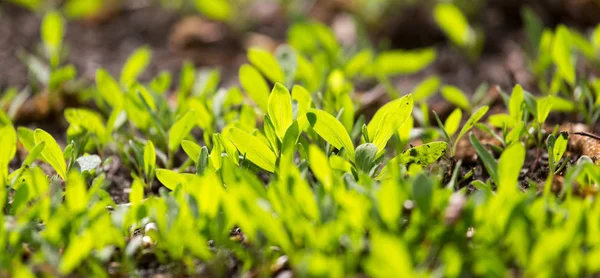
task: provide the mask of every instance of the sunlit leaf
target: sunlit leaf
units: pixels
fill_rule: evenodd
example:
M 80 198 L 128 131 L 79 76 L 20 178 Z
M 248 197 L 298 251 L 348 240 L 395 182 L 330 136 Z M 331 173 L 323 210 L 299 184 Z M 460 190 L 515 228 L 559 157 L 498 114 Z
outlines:
M 462 90 L 454 86 L 446 85 L 441 88 L 441 93 L 443 97 L 451 103 L 464 110 L 469 111 L 471 110 L 470 102 Z
M 410 164 L 414 163 L 423 166 L 427 166 L 433 163 L 443 156 L 447 150 L 448 144 L 445 142 L 432 142 L 423 145 L 414 147 L 407 150 L 393 159 L 394 162 L 402 164 Z
M 202 14 L 211 19 L 222 21 L 229 20 L 232 14 L 232 7 L 230 2 L 226 0 L 212 0 L 208 1 L 202 0 L 195 0 L 194 3 L 196 7 Z
M 170 150 L 173 151 L 177 150 L 182 140 L 187 136 L 188 136 L 191 131 L 195 125 L 196 121 L 196 114 L 194 110 L 189 111 L 173 124 L 173 125 L 169 131 L 169 141 L 168 145 Z
M 441 82 L 440 78 L 436 76 L 431 76 L 422 81 L 417 86 L 413 91 L 414 101 L 418 102 L 426 100 L 438 91 L 439 85 L 440 87 Z
M 519 141 L 507 147 L 501 155 L 498 161 L 498 168 L 497 172 L 498 176 L 499 187 L 510 187 L 516 190 L 517 186 L 517 182 L 519 177 L 520 172 L 525 160 L 525 148 Z
M 391 102 L 381 108 L 382 112 L 377 112 L 372 121 L 378 120 L 372 126 L 370 122 L 368 128 L 377 124 L 373 134 L 369 130 L 369 137 L 372 138 L 372 143 L 378 148 L 378 156 L 382 154 L 387 143 L 393 134 L 397 132 L 397 131 L 411 114 L 414 103 L 411 93 L 397 100 Z M 384 113 L 380 119 L 378 114 L 380 114 Z
M 455 134 L 459 127 L 462 119 L 462 111 L 458 108 L 456 108 L 447 118 L 444 124 L 444 126 L 449 136 L 453 136 Z
M 267 146 L 254 136 L 238 128 L 233 127 L 229 129 L 229 139 L 236 147 L 240 153 L 257 166 L 267 171 L 272 172 L 274 171 L 277 157 L 275 155 Z
M 267 83 L 260 73 L 252 66 L 247 64 L 245 64 L 240 67 L 239 72 L 239 80 L 242 87 L 248 94 L 251 99 L 265 112 L 267 111 L 268 102 L 269 94 L 269 88 Z
M 166 187 L 171 190 L 175 190 L 179 186 L 185 186 L 188 180 L 189 180 L 196 175 L 185 173 L 179 173 L 175 171 L 166 169 L 156 169 L 156 176 L 159 181 Z
M 188 157 L 194 161 L 196 164 L 201 151 L 201 146 L 192 141 L 186 140 L 182 140 L 181 145 L 184 151 L 188 156 Z
M 315 176 L 321 183 L 325 189 L 328 193 L 332 188 L 333 184 L 333 174 L 328 162 L 327 156 L 315 145 L 311 145 L 309 148 L 309 155 L 310 167 L 312 171 Z
M 41 154 L 51 167 L 52 166 L 59 176 L 66 180 L 67 176 L 66 169 L 66 163 L 64 159 L 63 154 L 60 147 L 54 138 L 50 134 L 45 131 L 37 128 L 34 132 L 34 136 L 35 144 L 38 144 L 44 141 L 46 145 L 44 149 Z
M 310 108 L 312 109 L 308 109 L 307 118 L 309 123 L 316 132 L 326 141 L 337 149 L 345 149 L 348 159 L 354 161 L 354 147 L 351 139 L 344 127 L 337 119 L 330 114 L 324 111 Z
M 107 71 L 103 69 L 98 69 L 96 72 L 96 85 L 99 92 L 104 100 L 110 105 L 114 108 L 122 108 L 124 99 L 123 92 L 119 85 Z
M 549 97 L 543 97 L 545 98 L 540 98 L 536 100 L 537 116 L 537 121 L 539 124 L 543 124 L 546 120 L 551 110 L 552 106 L 552 99 Z
M 573 87 L 575 83 L 575 63 L 571 59 L 571 35 L 567 27 L 563 25 L 559 25 L 556 32 L 552 48 L 552 61 L 556 64 L 558 72 L 564 79 L 567 82 Z
M 76 213 L 81 212 L 85 210 L 88 204 L 87 187 L 83 178 L 79 173 L 72 171 L 69 174 L 69 178 L 67 182 L 65 188 L 65 201 L 70 211 Z
M 412 50 L 408 51 L 404 50 L 397 50 L 384 52 L 378 55 L 375 61 L 375 65 L 376 69 L 381 75 L 385 76 L 399 74 L 412 74 L 422 70 L 433 62 L 436 58 L 436 51 L 432 48 L 424 48 L 426 49 Z
M 128 87 L 137 80 L 138 76 L 144 71 L 149 64 L 151 59 L 151 53 L 150 48 L 146 47 L 140 47 L 133 52 L 129 57 L 123 67 L 121 72 L 120 83 L 125 86 Z
M 57 66 L 59 61 L 62 41 L 63 40 L 65 25 L 62 17 L 59 13 L 55 11 L 51 11 L 46 14 L 43 19 L 41 27 L 41 36 L 45 47 L 50 59 L 53 66 Z
M 454 5 L 450 3 L 438 3 L 435 7 L 433 13 L 435 20 L 444 32 L 452 41 L 452 42 L 461 47 L 465 47 L 473 43 L 475 34 L 471 28 L 466 18 L 460 10 Z
M 268 113 L 272 121 L 278 138 L 282 140 L 287 130 L 292 123 L 293 122 L 292 115 L 291 97 L 289 91 L 281 83 L 276 83 L 274 88 L 269 96 L 268 103 Z
M 5 179 L 8 177 L 8 166 L 10 161 L 12 160 L 16 153 L 17 143 L 17 133 L 12 125 L 7 125 L 0 128 L 0 142 L 3 146 L 0 150 L 0 184 L 4 184 Z
M 148 177 L 152 177 L 153 175 L 154 170 L 156 167 L 156 151 L 154 145 L 150 139 L 146 143 L 143 156 L 144 156 L 144 172 Z
M 276 83 L 274 82 L 285 83 L 285 76 L 283 71 L 277 61 L 271 53 L 265 50 L 260 49 L 256 48 L 252 48 L 248 50 L 248 57 L 249 61 L 265 75 L 271 82 Z

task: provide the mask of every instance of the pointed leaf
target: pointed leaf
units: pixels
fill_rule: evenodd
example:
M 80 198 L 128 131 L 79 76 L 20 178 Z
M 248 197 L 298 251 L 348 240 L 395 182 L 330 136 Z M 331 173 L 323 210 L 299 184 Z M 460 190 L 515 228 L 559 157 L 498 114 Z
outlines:
M 46 145 L 44 149 L 41 153 L 45 160 L 52 166 L 59 176 L 66 180 L 67 177 L 66 172 L 66 163 L 64 159 L 63 154 L 60 147 L 54 138 L 50 134 L 45 131 L 37 128 L 34 132 L 34 136 L 35 144 L 38 144 L 44 141 Z
M 344 127 L 334 116 L 324 111 L 310 108 L 312 109 L 308 109 L 307 118 L 309 123 L 315 131 L 318 134 L 326 141 L 337 149 L 345 149 L 348 158 L 352 161 L 354 160 L 354 147 L 351 139 Z
M 292 116 L 291 97 L 289 92 L 286 87 L 279 83 L 276 83 L 269 97 L 268 102 L 268 114 L 272 121 L 278 138 L 282 140 L 288 128 L 293 122 Z
M 0 143 L 2 146 L 0 149 L 0 185 L 3 185 L 5 180 L 8 176 L 8 166 L 10 162 L 16 154 L 17 142 L 17 135 L 15 130 L 12 125 L 7 125 L 0 128 Z
M 269 147 L 256 137 L 251 135 L 245 131 L 235 127 L 229 129 L 229 139 L 236 147 L 240 153 L 257 166 L 269 172 L 274 172 L 276 162 L 277 158 L 273 152 L 269 148 Z
M 384 114 L 377 126 L 373 135 L 370 134 L 369 137 L 372 138 L 372 143 L 378 148 L 377 157 L 382 154 L 387 143 L 392 136 L 402 125 L 410 115 L 412 111 L 414 102 L 411 94 L 409 94 L 393 102 L 393 105 L 385 108 Z
M 462 137 L 463 136 L 486 114 L 489 109 L 489 107 L 487 106 L 483 106 L 473 113 L 469 119 L 467 121 L 461 130 L 454 143 L 454 144 L 453 148 L 456 149 L 456 147 L 459 141 Z
M 174 123 L 169 132 L 169 143 L 168 143 L 170 151 L 175 151 L 179 146 L 184 138 L 189 135 L 191 131 L 196 123 L 196 115 L 195 110 L 192 110 L 187 112 L 187 113 Z
M 283 71 L 281 67 L 273 55 L 268 51 L 256 48 L 252 48 L 248 50 L 248 57 L 249 61 L 261 71 L 271 82 L 276 83 L 274 82 L 285 83 L 285 76 Z
M 267 112 L 269 93 L 269 88 L 267 83 L 260 73 L 252 65 L 245 64 L 240 67 L 239 72 L 239 81 L 242 87 L 253 101 L 254 101 L 263 112 Z

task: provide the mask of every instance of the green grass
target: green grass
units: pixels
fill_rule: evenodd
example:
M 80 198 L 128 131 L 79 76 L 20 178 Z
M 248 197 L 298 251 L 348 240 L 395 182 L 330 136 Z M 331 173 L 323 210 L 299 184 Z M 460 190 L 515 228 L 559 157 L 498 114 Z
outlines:
M 99 68 L 94 85 L 80 95 L 96 108 L 68 108 L 63 113 L 69 125 L 64 148 L 45 130 L 14 126 L 10 113 L 0 112 L 0 208 L 0 276 L 82 276 L 137 275 L 149 256 L 177 275 L 198 275 L 198 265 L 204 266 L 202 275 L 221 276 L 231 274 L 230 259 L 237 259 L 237 274 L 255 273 L 266 278 L 281 270 L 280 260 L 298 276 L 342 277 L 363 274 L 374 277 L 459 276 L 591 276 L 600 274 L 600 203 L 596 199 L 600 169 L 590 158 L 567 151 L 570 133 L 545 129 L 550 114 L 567 111 L 580 115 L 590 125 L 600 116 L 600 79 L 575 72 L 577 57 L 597 67 L 599 26 L 589 38 L 561 25 L 554 29 L 529 28 L 538 47 L 528 57 L 532 71 L 538 75 L 540 94 L 532 95 L 517 84 L 510 94 L 501 92 L 505 112 L 490 115 L 489 104 L 433 77 L 425 78 L 413 93 L 387 90 L 392 100 L 378 109 L 369 121 L 357 113 L 361 107 L 354 94 L 354 83 L 364 79 L 387 83 L 392 76 L 419 73 L 436 59 L 435 49 L 380 51 L 374 48 L 344 50 L 327 26 L 314 22 L 301 22 L 290 27 L 288 43 L 274 54 L 260 49 L 248 50 L 248 63 L 239 68 L 240 87 L 221 87 L 219 71 L 198 72 L 186 62 L 177 81 L 166 71 L 145 84 L 137 79 L 152 59 L 151 50 L 143 47 L 132 53 L 117 78 Z M 75 68 L 64 64 L 62 37 L 65 30 L 60 12 L 47 13 L 42 26 L 44 54 L 24 59 L 39 85 L 60 97 L 62 86 L 76 79 Z M 445 24 L 443 30 L 464 53 L 474 53 L 478 38 L 456 7 L 444 3 L 436 9 L 436 20 L 441 23 L 460 17 L 456 26 Z M 131 183 L 127 204 L 115 204 L 106 188 L 111 184 L 108 168 L 116 160 L 121 161 Z M 548 153 L 547 177 L 542 182 L 520 178 L 529 150 Z M 457 108 L 443 121 L 435 114 L 437 126 L 429 124 L 427 101 L 438 92 Z M 459 141 L 467 141 L 475 148 L 483 174 L 463 173 L 463 158 L 456 156 Z M 481 142 L 476 134 L 488 133 L 496 143 L 493 148 Z M 168 102 L 169 87 L 176 87 L 176 103 Z M 17 95 L 7 93 L 1 103 L 12 103 Z M 562 179 L 561 190 L 552 190 L 555 180 Z M 214 17 L 227 17 L 229 10 L 220 10 Z M 158 194 L 152 193 L 152 184 L 161 184 Z M 526 15 L 534 23 L 535 14 Z

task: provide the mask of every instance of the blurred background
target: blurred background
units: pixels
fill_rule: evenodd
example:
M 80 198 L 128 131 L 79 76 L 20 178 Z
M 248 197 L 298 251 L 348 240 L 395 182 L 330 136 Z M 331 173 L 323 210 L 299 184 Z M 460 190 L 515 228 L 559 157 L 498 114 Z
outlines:
M 79 84 L 93 84 L 96 69 L 103 67 L 116 76 L 129 55 L 138 47 L 147 46 L 152 50 L 152 62 L 142 76 L 141 80 L 149 80 L 163 70 L 173 73 L 175 79 L 184 61 L 189 60 L 197 67 L 213 67 L 219 70 L 221 83 L 225 86 L 237 84 L 237 68 L 246 61 L 246 50 L 250 47 L 259 47 L 273 51 L 288 40 L 292 31 L 289 27 L 299 22 L 320 22 L 329 26 L 347 55 L 353 55 L 361 49 L 370 48 L 377 50 L 435 48 L 437 55 L 435 61 L 425 70 L 415 74 L 395 77 L 391 84 L 401 92 L 408 92 L 426 77 L 434 74 L 440 77 L 443 83 L 452 84 L 471 94 L 482 82 L 507 87 L 519 83 L 534 93 L 537 89 L 535 78 L 528 68 L 527 55 L 528 47 L 534 48 L 527 36 L 539 35 L 541 28 L 553 28 L 559 24 L 564 24 L 586 35 L 600 20 L 600 0 L 458 0 L 452 1 L 420 0 L 153 0 L 5 0 L 0 2 L 0 91 L 27 89 L 34 92 L 44 89 L 35 83 L 36 61 L 30 58 L 43 52 L 40 36 L 40 24 L 45 13 L 52 10 L 59 11 L 66 19 L 62 56 L 65 64 L 73 64 Z M 434 17 L 434 6 L 440 2 L 452 2 L 465 15 L 474 38 L 464 45 L 450 42 L 443 30 L 443 25 L 451 25 L 455 21 L 439 22 Z M 371 90 L 375 84 L 367 82 L 356 87 L 357 92 Z M 292 36 L 301 45 L 303 35 Z M 307 35 L 304 40 L 310 41 L 315 39 Z

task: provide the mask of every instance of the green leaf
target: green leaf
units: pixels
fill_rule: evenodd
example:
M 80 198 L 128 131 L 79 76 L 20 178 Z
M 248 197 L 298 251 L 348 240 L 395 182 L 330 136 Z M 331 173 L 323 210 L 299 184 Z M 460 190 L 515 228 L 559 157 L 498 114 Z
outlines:
M 575 103 L 572 101 L 554 95 L 551 95 L 547 96 L 550 100 L 551 111 L 567 112 L 571 112 L 575 111 L 576 107 Z M 597 101 L 600 99 L 598 97 Z
M 134 206 L 138 204 L 143 200 L 144 196 L 144 185 L 140 179 L 135 179 L 134 177 L 134 179 L 131 186 L 131 190 L 129 194 L 129 199 L 130 203 Z
M 419 102 L 423 100 L 426 100 L 434 94 L 436 93 L 441 83 L 441 81 L 439 77 L 435 76 L 431 76 L 424 80 L 420 83 L 417 86 L 413 91 L 414 101 L 418 103 Z
M 510 187 L 516 190 L 517 186 L 518 179 L 520 172 L 525 160 L 525 154 L 526 152 L 524 147 L 521 142 L 517 142 L 507 147 L 501 155 L 498 161 L 498 184 L 500 188 L 505 187 Z
M 179 87 L 177 93 L 177 97 L 178 103 L 183 104 L 186 98 L 190 95 L 196 80 L 196 74 L 194 66 L 190 61 L 185 61 L 182 66 L 180 73 L 179 82 Z
M 39 144 L 44 141 L 46 145 L 44 149 L 41 153 L 42 157 L 44 157 L 45 161 L 52 166 L 59 176 L 66 180 L 67 176 L 66 169 L 66 163 L 64 159 L 63 154 L 60 147 L 54 138 L 50 134 L 45 131 L 41 129 L 36 129 L 34 132 L 34 136 L 35 144 Z
M 8 166 L 10 162 L 16 154 L 17 140 L 17 135 L 15 130 L 12 125 L 7 125 L 0 128 L 0 143 L 2 146 L 0 149 L 0 185 L 4 184 L 5 180 L 8 176 Z
M 249 61 L 263 73 L 271 82 L 276 83 L 274 82 L 284 83 L 286 78 L 282 69 L 273 55 L 268 51 L 256 48 L 250 48 L 248 51 L 248 57 Z
M 112 107 L 116 109 L 120 109 L 123 105 L 124 99 L 124 95 L 119 85 L 113 78 L 106 70 L 100 68 L 96 72 L 96 85 L 99 92 L 104 100 Z
M 66 82 L 72 80 L 76 79 L 77 73 L 76 68 L 72 65 L 66 65 L 68 66 L 61 67 L 56 69 L 51 72 L 49 81 L 48 86 L 49 89 L 53 90 L 58 89 L 58 87 L 62 85 Z
M 268 84 L 260 73 L 252 65 L 245 64 L 240 67 L 239 72 L 239 80 L 242 87 L 247 93 L 252 100 L 257 104 L 262 111 L 266 112 L 268 108 L 269 90 Z
M 410 94 L 391 102 L 379 109 L 384 111 L 380 112 L 378 111 L 372 120 L 378 120 L 372 124 L 370 122 L 368 128 L 369 132 L 369 138 L 371 138 L 373 144 L 377 147 L 378 151 L 377 157 L 383 154 L 384 149 L 391 136 L 396 133 L 412 112 L 414 103 L 412 95 Z M 370 132 L 377 123 L 374 133 Z M 383 116 L 376 115 L 383 113 Z
M 34 131 L 28 128 L 24 127 L 19 127 L 17 128 L 18 138 L 19 140 L 23 146 L 27 151 L 31 151 L 36 144 L 34 138 Z
M 366 143 L 357 147 L 356 150 L 355 159 L 357 167 L 363 172 L 368 173 L 373 167 L 375 163 L 377 151 L 378 151 L 377 146 L 371 143 Z
M 369 277 L 376 277 L 380 278 L 385 277 L 415 277 L 413 270 L 413 263 L 411 254 L 405 243 L 406 241 L 396 235 L 387 234 L 376 230 L 374 230 L 370 244 L 370 250 L 368 259 L 364 262 L 364 268 Z
M 236 147 L 240 153 L 257 166 L 269 172 L 274 172 L 276 162 L 277 158 L 273 152 L 269 148 L 269 147 L 256 137 L 251 135 L 245 131 L 235 127 L 229 129 L 229 139 Z
M 524 122 L 520 122 L 515 125 L 515 126 L 506 136 L 505 142 L 509 145 L 515 142 L 519 141 L 520 138 L 526 126 L 526 123 Z
M 168 146 L 171 151 L 175 151 L 179 146 L 184 138 L 189 135 L 196 123 L 196 114 L 194 110 L 189 111 L 183 116 L 175 122 L 169 131 L 169 139 Z
M 212 139 L 213 137 L 213 147 L 210 154 L 210 160 L 213 167 L 218 171 L 221 167 L 223 162 L 222 161 L 222 154 L 224 150 L 224 148 L 221 142 L 217 137 L 217 134 L 213 134 Z
M 521 86 L 522 85 L 517 84 L 513 89 L 512 93 L 509 100 L 509 114 L 513 120 L 517 123 L 523 120 L 523 112 L 522 105 L 524 101 L 524 97 L 523 90 Z
M 154 92 L 160 94 L 164 94 L 171 87 L 172 79 L 170 72 L 166 71 L 161 71 L 159 75 L 152 79 L 149 84 L 149 88 Z
M 419 209 L 424 215 L 428 214 L 430 210 L 433 197 L 433 192 L 434 182 L 427 174 L 423 173 L 423 174 L 418 175 L 415 179 L 412 184 L 412 195 L 416 204 Z
M 483 106 L 473 113 L 469 119 L 467 121 L 461 130 L 454 143 L 454 144 L 453 148 L 456 149 L 456 147 L 460 139 L 486 114 L 489 109 L 489 107 L 487 106 Z
M 446 85 L 441 88 L 441 93 L 443 97 L 451 103 L 462 109 L 467 111 L 471 111 L 471 108 L 470 103 L 466 95 L 458 88 L 454 86 L 448 85 Z
M 334 116 L 324 111 L 311 108 L 308 109 L 307 118 L 309 123 L 317 134 L 321 136 L 326 141 L 337 149 L 345 149 L 347 158 L 353 161 L 355 156 L 354 153 L 354 147 L 351 139 L 344 127 Z
M 543 124 L 547 118 L 551 110 L 552 106 L 552 99 L 548 96 L 549 97 L 540 98 L 536 100 L 537 120 L 538 124 Z
M 67 16 L 67 17 L 76 19 L 93 17 L 98 15 L 98 11 L 105 9 L 105 4 L 104 0 L 71 0 L 69 1 L 65 1 L 63 5 L 63 10 Z
M 568 133 L 566 132 L 561 132 L 554 142 L 553 151 L 553 161 L 555 164 L 555 166 L 559 164 L 561 159 L 565 152 L 567 148 L 568 144 Z
M 60 273 L 64 275 L 70 273 L 74 270 L 88 257 L 91 252 L 94 245 L 94 236 L 90 230 L 86 230 L 80 235 L 76 235 L 71 238 L 69 244 L 66 248 L 63 255 L 60 259 L 59 269 Z
M 120 83 L 126 87 L 130 87 L 132 83 L 136 82 L 138 77 L 146 68 L 150 62 L 151 58 L 151 52 L 150 48 L 146 47 L 140 47 L 133 52 L 129 57 L 126 62 L 121 72 Z
M 407 150 L 393 159 L 394 162 L 406 165 L 409 164 L 417 164 L 424 167 L 429 165 L 435 162 L 445 154 L 448 147 L 448 143 L 444 142 L 432 142 L 426 144 L 414 147 Z
M 224 0 L 212 0 L 208 1 L 202 0 L 195 0 L 194 3 L 196 7 L 202 14 L 211 19 L 221 21 L 225 21 L 229 20 L 232 15 L 232 5 L 230 1 Z
M 378 55 L 374 63 L 377 71 L 381 75 L 386 76 L 400 74 L 412 74 L 422 70 L 432 63 L 436 58 L 436 51 L 432 48 L 424 48 L 424 49 L 405 51 L 407 50 L 396 50 L 384 52 Z
M 272 121 L 278 138 L 282 140 L 287 130 L 292 123 L 293 122 L 292 115 L 291 97 L 289 92 L 286 87 L 279 83 L 276 83 L 269 97 L 268 102 L 268 114 Z
M 355 54 L 352 58 L 351 57 L 348 61 L 345 66 L 344 71 L 347 77 L 351 79 L 358 75 L 362 75 L 363 71 L 372 63 L 373 57 L 373 51 L 369 49 L 365 49 Z
M 27 156 L 23 162 L 22 161 L 22 166 L 26 166 L 29 167 L 39 156 L 45 147 L 45 142 L 41 142 L 41 143 L 34 146 L 29 152 Z
M 300 135 L 300 131 L 298 127 L 298 123 L 297 122 L 293 122 L 286 132 L 285 136 L 282 140 L 282 144 L 281 151 L 282 155 L 289 155 L 291 156 L 295 151 L 296 145 L 297 147 L 298 138 Z
M 438 3 L 435 7 L 433 13 L 437 24 L 452 41 L 452 42 L 461 47 L 466 47 L 473 44 L 475 39 L 475 33 L 471 28 L 466 18 L 460 10 L 455 5 L 448 3 Z
M 212 125 L 214 118 L 213 114 L 207 109 L 205 104 L 200 99 L 196 98 L 190 98 L 186 100 L 186 102 L 189 108 L 195 110 L 196 116 L 196 124 L 206 132 L 212 129 Z
M 436 121 L 445 138 L 449 144 L 452 142 L 451 136 L 450 136 L 445 127 L 439 118 L 439 117 L 435 111 L 432 111 L 434 115 Z M 452 154 L 453 156 L 453 153 Z
M 575 66 L 575 62 L 572 62 L 571 57 L 571 43 L 570 33 L 567 27 L 563 25 L 559 25 L 556 32 L 552 48 L 552 61 L 556 64 L 558 72 L 561 76 L 569 85 L 574 86 L 576 77 Z
M 182 140 L 181 145 L 184 151 L 188 156 L 188 157 L 194 161 L 196 164 L 201 151 L 201 146 L 197 144 L 194 142 L 187 140 Z
M 523 20 L 530 47 L 530 52 L 532 56 L 535 55 L 539 47 L 542 31 L 543 33 L 544 26 L 543 22 L 533 9 L 525 5 L 521 10 L 521 16 Z
M 80 134 L 86 131 L 96 135 L 99 140 L 103 143 L 106 138 L 106 130 L 102 116 L 98 113 L 92 110 L 84 109 L 66 108 L 64 114 L 65 114 L 65 118 L 70 125 L 68 132 L 69 135 L 69 131 L 75 134 Z
M 146 176 L 150 178 L 153 177 L 153 173 L 155 168 L 156 168 L 156 151 L 154 145 L 150 139 L 146 143 L 144 150 L 144 156 L 143 154 L 144 160 L 144 172 Z M 182 144 L 183 146 L 183 141 Z
M 51 63 L 54 67 L 58 66 L 59 61 L 62 42 L 64 35 L 64 21 L 62 17 L 59 13 L 55 11 L 51 11 L 46 14 L 43 19 L 41 26 L 41 35 L 46 51 L 50 57 Z
M 196 167 L 197 175 L 201 176 L 204 175 L 205 171 L 208 167 L 209 163 L 209 152 L 207 147 L 203 146 L 201 149 L 200 154 L 198 158 L 196 163 Z
M 323 151 L 319 147 L 315 145 L 310 145 L 308 153 L 309 159 L 310 164 L 309 165 L 311 170 L 316 178 L 323 186 L 326 192 L 330 192 L 332 188 L 333 184 L 333 173 L 331 168 L 327 157 Z
M 456 108 L 447 118 L 444 124 L 444 126 L 449 136 L 453 136 L 455 134 L 459 127 L 462 119 L 462 111 L 458 108 Z
M 166 169 L 156 169 L 156 176 L 159 181 L 167 188 L 171 190 L 175 190 L 179 186 L 186 186 L 188 181 L 196 176 L 188 173 L 179 173 L 175 171 Z
M 69 179 L 66 183 L 65 190 L 65 201 L 67 206 L 71 212 L 76 213 L 84 211 L 87 207 L 88 204 L 87 187 L 83 178 L 83 176 L 75 171 L 71 171 L 69 175 Z
M 274 124 L 269 115 L 265 115 L 264 117 L 263 128 L 264 133 L 267 140 L 272 150 L 275 152 L 279 151 L 279 147 L 278 142 L 280 142 L 276 133 Z
M 498 176 L 497 167 L 498 169 L 497 163 L 493 156 L 482 146 L 477 138 L 471 132 L 470 136 L 470 140 L 473 146 L 474 146 L 479 158 L 482 162 L 486 170 L 494 182 L 494 183 L 498 184 L 499 181 Z

